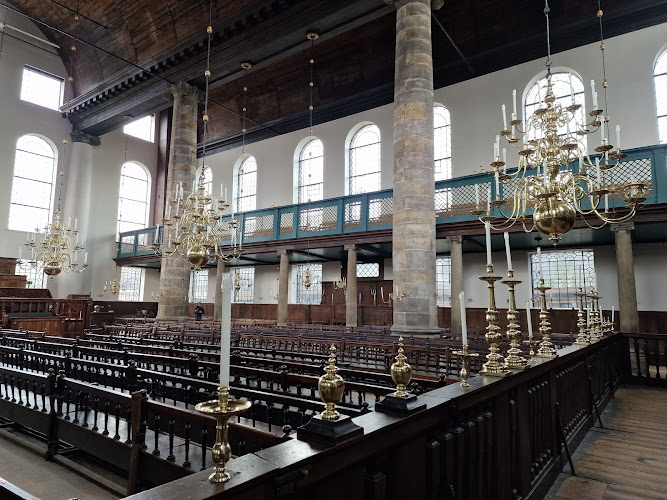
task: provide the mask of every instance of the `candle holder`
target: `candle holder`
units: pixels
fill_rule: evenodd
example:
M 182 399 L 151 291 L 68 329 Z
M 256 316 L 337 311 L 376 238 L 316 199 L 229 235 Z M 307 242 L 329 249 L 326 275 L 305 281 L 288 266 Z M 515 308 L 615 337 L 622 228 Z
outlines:
M 538 287 L 534 288 L 540 292 L 540 311 L 539 315 L 540 321 L 540 326 L 539 330 L 542 336 L 542 340 L 540 343 L 537 353 L 537 357 L 550 358 L 556 358 L 558 355 L 550 340 L 551 328 L 549 318 L 550 318 L 550 314 L 547 308 L 546 297 L 546 291 L 552 288 L 547 286 L 546 286 L 543 278 L 540 278 Z
M 411 380 L 412 375 L 411 366 L 406 362 L 407 358 L 404 354 L 403 343 L 403 338 L 399 336 L 398 353 L 395 358 L 396 362 L 392 364 L 390 370 L 392 381 L 396 384 L 397 388 L 396 392 L 386 396 L 383 400 L 378 402 L 375 406 L 376 410 L 393 412 L 405 414 L 424 409 L 426 404 L 418 400 L 416 396 L 408 392 L 406 388 Z
M 536 352 L 534 348 L 535 344 L 537 343 L 534 339 L 533 337 L 529 337 L 529 339 L 523 342 L 529 346 L 529 354 L 531 361 L 536 357 Z
M 510 344 L 510 348 L 504 361 L 509 369 L 520 370 L 527 368 L 527 360 L 522 355 L 521 349 L 519 347 L 521 340 L 521 334 L 519 322 L 519 313 L 516 309 L 515 290 L 515 286 L 522 281 L 514 279 L 514 275 L 513 270 L 508 270 L 508 279 L 501 281 L 508 286 L 509 292 L 509 307 L 507 313 L 508 328 L 506 334 Z
M 462 368 L 460 372 L 461 383 L 460 384 L 462 388 L 468 388 L 470 387 L 467 381 L 470 378 L 469 363 L 470 358 L 478 357 L 480 354 L 473 352 L 469 352 L 468 344 L 464 344 L 461 351 L 453 351 L 452 354 L 461 358 L 462 360 Z
M 487 274 L 478 278 L 487 282 L 489 306 L 486 312 L 487 330 L 485 338 L 490 347 L 490 351 L 487 357 L 487 361 L 482 367 L 479 373 L 494 376 L 505 376 L 511 374 L 504 362 L 504 358 L 499 352 L 499 346 L 502 342 L 502 334 L 499 332 L 500 328 L 497 324 L 499 319 L 499 315 L 496 309 L 494 283 L 502 279 L 500 276 L 493 275 L 493 264 L 486 264 Z
M 250 408 L 252 402 L 233 399 L 229 399 L 229 387 L 219 387 L 218 390 L 219 399 L 200 403 L 195 406 L 195 409 L 201 413 L 212 416 L 217 420 L 216 431 L 216 441 L 211 451 L 212 459 L 215 464 L 214 472 L 209 477 L 209 481 L 216 483 L 222 483 L 228 481 L 231 477 L 229 473 L 226 469 L 226 464 L 231 457 L 231 446 L 229 445 L 228 438 L 229 419 L 246 411 Z
M 585 346 L 590 344 L 590 340 L 587 329 L 587 324 L 585 316 L 584 305 L 584 299 L 587 295 L 580 287 L 576 295 L 578 299 L 578 316 L 577 325 L 579 329 L 579 333 L 575 342 L 575 345 L 581 346 Z
M 592 343 L 597 342 L 603 338 L 604 338 L 602 331 L 601 319 L 599 305 L 599 295 L 594 289 L 589 296 L 592 302 L 591 309 L 590 341 Z

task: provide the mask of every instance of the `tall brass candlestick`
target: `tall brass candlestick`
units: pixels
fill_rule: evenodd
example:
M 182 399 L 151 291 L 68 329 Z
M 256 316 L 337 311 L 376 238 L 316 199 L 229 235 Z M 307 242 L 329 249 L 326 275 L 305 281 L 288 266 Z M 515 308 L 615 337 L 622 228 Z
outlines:
M 591 343 L 597 342 L 603 338 L 603 335 L 601 329 L 601 320 L 599 306 L 599 296 L 595 290 L 590 294 L 591 302 L 591 316 L 590 335 L 590 339 Z
M 543 278 L 540 278 L 539 285 L 536 289 L 540 292 L 540 306 L 541 306 L 539 315 L 540 321 L 540 326 L 539 331 L 542 337 L 537 354 L 538 357 L 551 358 L 557 357 L 557 353 L 550 340 L 551 328 L 549 319 L 550 315 L 547 308 L 546 297 L 546 290 L 549 290 L 551 287 L 546 286 Z
M 460 382 L 461 387 L 465 388 L 469 388 L 468 380 L 470 376 L 469 359 L 472 357 L 478 357 L 480 354 L 473 352 L 469 352 L 468 345 L 464 344 L 461 351 L 453 351 L 452 354 L 458 356 L 462 358 L 462 367 L 460 372 L 461 384 Z
M 506 334 L 510 344 L 510 348 L 504 361 L 508 368 L 519 370 L 527 368 L 527 360 L 522 357 L 522 353 L 519 347 L 521 339 L 521 334 L 519 322 L 519 313 L 516 308 L 515 291 L 515 286 L 522 281 L 514 279 L 514 275 L 513 270 L 508 270 L 508 279 L 501 281 L 508 286 L 509 292 L 509 308 L 507 312 L 508 329 Z
M 498 311 L 496 309 L 494 283 L 502 279 L 500 276 L 493 276 L 493 264 L 486 264 L 487 274 L 478 278 L 487 282 L 489 295 L 488 299 L 489 303 L 486 313 L 487 331 L 485 338 L 490 347 L 490 351 L 487 357 L 487 361 L 482 367 L 479 373 L 494 376 L 504 376 L 511 373 L 504 362 L 503 356 L 499 352 L 499 346 L 502 342 L 502 334 L 499 332 L 500 328 L 497 324 L 499 319 Z
M 577 325 L 579 329 L 579 333 L 575 342 L 575 345 L 584 346 L 589 345 L 590 341 L 587 330 L 587 325 L 584 307 L 584 299 L 586 295 L 582 288 L 579 288 L 578 292 L 576 295 L 578 299 L 578 316 Z

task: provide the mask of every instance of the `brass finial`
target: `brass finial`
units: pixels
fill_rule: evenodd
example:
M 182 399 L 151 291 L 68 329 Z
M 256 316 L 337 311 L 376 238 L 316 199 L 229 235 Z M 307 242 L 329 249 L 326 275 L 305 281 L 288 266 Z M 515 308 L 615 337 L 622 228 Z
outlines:
M 345 384 L 341 376 L 337 374 L 339 368 L 335 365 L 336 359 L 336 348 L 333 343 L 330 348 L 330 355 L 328 364 L 325 368 L 325 374 L 319 379 L 318 386 L 320 397 L 325 404 L 325 411 L 322 412 L 321 419 L 328 421 L 337 421 L 340 417 L 339 412 L 335 409 L 336 405 L 342 398 L 344 392 Z
M 320 36 L 316 33 L 314 32 L 310 32 L 306 34 L 307 38 L 307 39 L 312 41 L 318 39 L 319 37 Z
M 241 64 L 241 68 L 246 70 L 251 68 L 252 66 L 253 65 L 249 62 L 242 62 Z
M 392 364 L 390 371 L 393 382 L 397 385 L 397 389 L 393 396 L 403 398 L 407 398 L 410 394 L 405 390 L 411 379 L 411 366 L 406 362 L 407 358 L 404 354 L 403 343 L 403 338 L 399 336 L 398 353 L 395 358 L 396 362 Z

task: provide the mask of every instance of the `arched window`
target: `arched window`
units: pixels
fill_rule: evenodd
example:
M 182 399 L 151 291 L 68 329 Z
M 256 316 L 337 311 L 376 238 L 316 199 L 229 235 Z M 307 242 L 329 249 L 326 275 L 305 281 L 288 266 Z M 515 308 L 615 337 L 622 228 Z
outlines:
M 50 223 L 52 210 L 53 186 L 55 174 L 56 161 L 54 148 L 45 140 L 35 135 L 26 135 L 18 138 L 15 156 L 14 169 L 8 226 L 9 230 L 28 231 L 42 231 Z
M 373 124 L 363 125 L 352 137 L 349 149 L 349 194 L 352 195 L 376 191 L 380 190 L 381 184 L 381 141 L 379 128 Z
M 321 141 L 315 138 L 306 143 L 301 150 L 299 157 L 298 180 L 298 203 L 306 203 L 310 201 L 318 201 L 323 199 L 323 146 Z
M 451 127 L 450 114 L 446 107 L 439 105 L 434 106 L 434 153 L 435 181 L 450 179 L 452 176 L 451 151 Z
M 251 211 L 256 209 L 257 177 L 257 164 L 254 156 L 250 155 L 243 160 L 238 172 L 237 197 L 237 212 L 243 212 Z
M 127 162 L 122 166 L 119 196 L 117 227 L 118 233 L 146 228 L 148 221 L 149 193 L 149 181 L 148 172 L 140 164 L 133 162 Z
M 580 104 L 581 106 L 575 113 L 572 121 L 568 123 L 559 124 L 558 135 L 562 136 L 568 133 L 568 129 L 573 135 L 577 128 L 577 124 L 583 125 L 586 121 L 584 90 L 584 86 L 580 77 L 573 73 L 569 72 L 554 72 L 551 79 L 553 92 L 556 99 L 556 103 L 560 104 L 563 108 L 573 104 Z M 530 87 L 525 96 L 524 109 L 524 113 L 525 119 L 524 121 L 526 128 L 535 111 L 543 100 L 546 92 L 547 76 L 541 78 Z M 533 128 L 529 128 L 526 140 L 537 139 L 536 132 Z M 581 145 L 585 148 L 585 143 Z
M 659 57 L 656 62 L 654 72 L 654 81 L 655 87 L 659 143 L 667 143 L 667 49 Z
M 203 170 L 203 180 L 204 178 L 203 184 L 205 188 L 205 192 L 209 195 L 212 195 L 212 171 L 210 167 L 204 165 Z M 199 186 L 199 181 L 201 177 L 201 169 L 198 169 L 197 177 L 196 181 Z

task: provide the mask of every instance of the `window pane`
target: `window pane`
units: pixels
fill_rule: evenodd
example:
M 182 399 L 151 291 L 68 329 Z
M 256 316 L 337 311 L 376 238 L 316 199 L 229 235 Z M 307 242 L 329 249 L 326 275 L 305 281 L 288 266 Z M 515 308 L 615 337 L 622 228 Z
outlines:
M 150 115 L 132 122 L 124 126 L 123 130 L 125 134 L 147 141 L 153 142 L 154 130 L 154 116 Z
M 10 207 L 9 222 L 8 227 L 12 230 L 33 232 L 32 231 L 40 232 L 44 231 L 50 220 L 50 210 L 33 207 L 13 204 Z
M 351 141 L 349 153 L 349 194 L 358 194 L 376 191 L 380 190 L 380 184 L 381 180 L 380 173 L 381 168 L 380 155 L 380 132 L 376 125 L 371 124 L 363 127 L 356 132 Z
M 29 263 L 29 261 L 22 259 L 17 264 L 15 270 L 15 275 L 22 275 L 27 277 L 27 288 L 36 289 L 44 288 L 45 276 L 43 269 L 43 263 L 38 261 L 33 265 Z
M 133 200 L 121 198 L 119 201 L 119 220 L 131 222 L 143 225 L 145 224 L 146 214 L 146 203 L 138 202 Z
M 13 181 L 12 190 L 12 200 L 26 200 L 35 207 L 49 210 L 51 197 L 51 191 L 52 187 L 50 183 L 46 183 L 20 177 L 15 177 Z
M 234 289 L 233 302 L 238 303 L 252 303 L 254 299 L 254 277 L 255 267 L 237 267 L 232 272 L 232 276 Z
M 356 268 L 357 278 L 378 278 L 380 273 L 380 263 L 358 263 Z
M 242 212 L 251 211 L 256 209 L 257 170 L 257 164 L 254 156 L 249 156 L 244 159 L 239 170 L 237 186 L 238 190 L 237 197 L 237 211 Z
M 552 288 L 546 292 L 548 307 L 573 308 L 578 306 L 576 295 L 578 288 L 584 288 L 587 292 L 596 287 L 596 277 L 593 251 L 572 250 L 568 251 L 550 251 L 542 253 L 544 277 L 546 285 Z M 539 303 L 539 293 L 534 288 L 539 285 L 539 261 L 536 254 L 531 254 L 531 271 L 533 286 L 533 304 L 537 307 Z
M 659 116 L 667 115 L 667 74 L 656 76 L 655 79 L 656 104 L 658 117 Z
M 149 189 L 148 174 L 142 166 L 133 162 L 127 162 L 122 166 L 120 184 L 118 210 L 118 232 L 121 232 L 146 228 L 148 221 L 148 213 Z
M 120 287 L 118 296 L 118 300 L 123 301 L 139 301 L 141 296 L 142 274 L 143 276 L 142 269 L 129 267 L 122 267 L 121 270 L 120 283 Z
M 119 221 L 118 224 L 118 232 L 120 233 L 139 230 L 145 228 L 144 224 L 140 224 L 126 221 Z
M 141 180 L 131 177 L 122 176 L 121 181 L 121 191 L 123 198 L 139 201 L 145 203 L 147 196 L 147 190 L 148 184 L 145 180 Z
M 204 302 L 207 300 L 208 292 L 208 279 L 209 273 L 207 269 L 201 270 L 192 270 L 191 273 L 190 283 L 189 300 L 191 303 L 196 302 Z
M 436 258 L 436 280 L 437 302 L 438 306 L 446 307 L 451 306 L 451 257 Z
M 54 110 L 58 110 L 61 103 L 61 93 L 63 79 L 26 66 L 24 67 L 20 99 L 29 102 Z
M 443 106 L 435 106 L 434 111 L 434 153 L 435 169 L 434 173 L 435 181 L 443 180 L 451 178 L 451 136 L 450 115 L 448 110 Z
M 299 167 L 299 203 L 305 203 L 311 201 L 318 201 L 323 199 L 323 147 L 320 139 L 313 139 L 304 146 L 300 154 Z
M 299 304 L 320 304 L 322 300 L 322 264 L 304 264 L 302 265 L 296 265 L 296 302 Z M 310 287 L 305 286 L 306 273 L 309 268 L 310 272 Z

